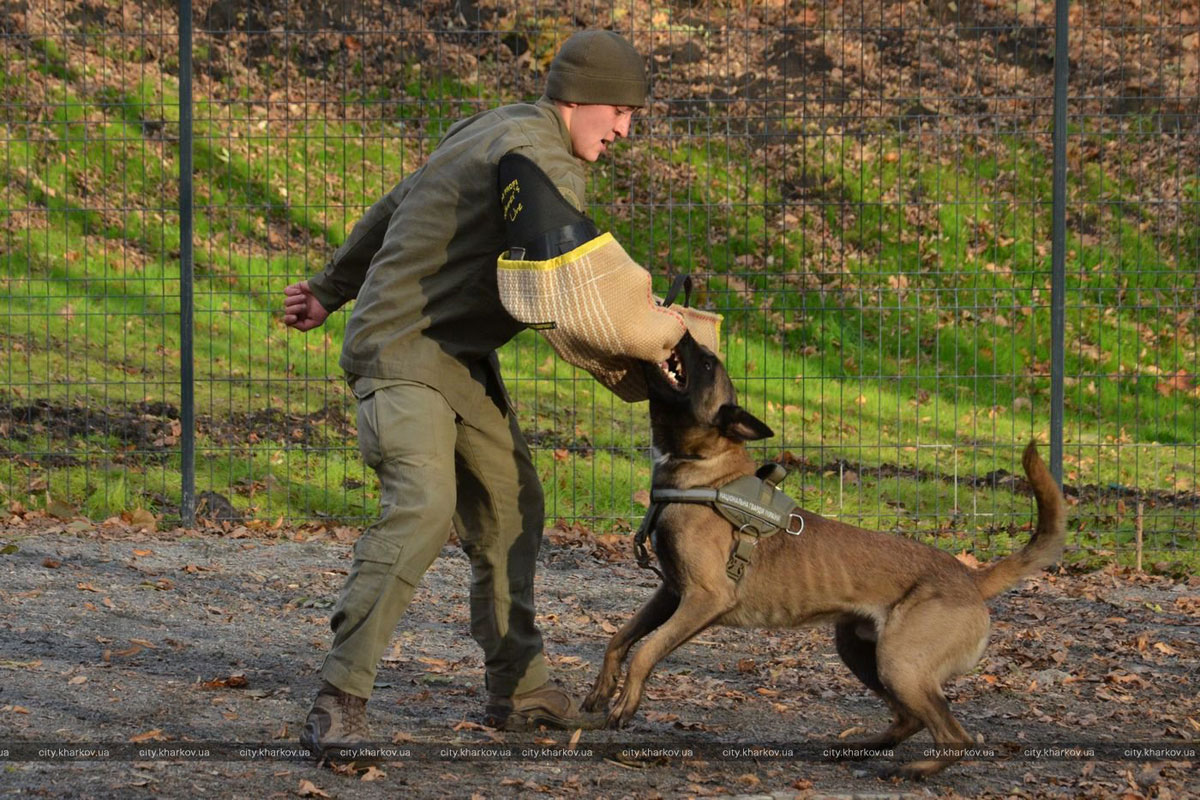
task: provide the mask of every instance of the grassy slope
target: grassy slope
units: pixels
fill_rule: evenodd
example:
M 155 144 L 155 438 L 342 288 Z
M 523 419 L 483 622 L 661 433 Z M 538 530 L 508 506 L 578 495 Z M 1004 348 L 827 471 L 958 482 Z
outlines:
M 631 173 L 661 165 L 672 212 L 600 206 L 595 212 L 644 263 L 670 263 L 708 276 L 704 299 L 727 313 L 727 360 L 748 405 L 778 431 L 763 457 L 785 448 L 814 466 L 791 484 L 793 495 L 812 507 L 884 528 L 932 533 L 950 518 L 978 545 L 1003 547 L 1029 512 L 1028 500 L 988 487 L 975 489 L 952 479 L 1013 469 L 1020 446 L 1031 434 L 1046 442 L 1049 423 L 1049 206 L 1027 198 L 1049 198 L 1049 164 L 1032 137 L 963 138 L 954 152 L 923 150 L 921 136 L 885 131 L 871 138 L 805 134 L 787 156 L 802 162 L 813 195 L 785 203 L 767 165 L 734 140 L 693 146 L 650 135 L 637 145 Z M 142 69 L 112 81 L 87 60 L 79 65 L 49 39 L 34 39 L 26 49 L 6 49 L 0 87 L 27 117 L 8 121 L 0 148 L 4 208 L 0 374 L 14 405 L 39 400 L 109 407 L 149 400 L 179 403 L 179 220 L 175 211 L 177 88 L 170 74 Z M 288 335 L 274 314 L 283 285 L 318 268 L 362 207 L 423 155 L 405 113 L 367 121 L 299 118 L 253 102 L 196 98 L 196 335 L 198 411 L 204 418 L 275 408 L 297 416 L 327 408 L 350 421 L 353 407 L 337 376 L 336 357 L 346 314 L 309 336 Z M 1146 208 L 1112 203 L 1139 190 L 1097 159 L 1071 175 L 1072 206 L 1092 217 L 1086 233 L 1071 232 L 1067 321 L 1067 482 L 1196 491 L 1190 461 L 1198 399 L 1187 380 L 1172 388 L 1171 375 L 1195 373 L 1196 323 L 1186 302 L 1195 292 L 1196 211 L 1162 232 L 1148 223 Z M 647 483 L 644 412 L 606 396 L 527 334 L 502 356 L 549 491 L 551 518 L 593 517 L 601 527 L 627 527 L 641 512 L 632 496 Z M 281 436 L 233 441 L 201 433 L 200 487 L 224 491 L 259 517 L 316 512 L 340 519 L 371 514 L 373 491 L 350 440 L 322 428 L 301 443 Z M 0 476 L 7 497 L 33 503 L 50 491 L 94 517 L 177 502 L 178 457 L 169 438 L 159 451 L 122 454 L 129 447 L 110 435 L 59 438 L 51 425 L 26 442 L 30 458 L 5 460 Z M 1124 503 L 1114 498 L 1080 505 L 1077 516 L 1101 551 L 1130 536 L 1137 521 Z M 446 82 L 434 87 L 447 99 L 420 112 L 444 120 L 494 99 L 472 86 Z M 925 469 L 952 480 L 941 482 L 850 473 L 838 458 L 865 467 L 886 464 Z M 609 197 L 637 178 L 617 168 L 597 171 L 593 196 Z M 1195 554 L 1194 523 L 1163 516 L 1155 522 Z M 42 457 L 65 449 L 76 455 L 74 468 L 52 469 Z M 695 231 L 722 231 L 723 240 L 696 247 Z M 1200 190 L 1194 178 L 1184 189 L 1194 201 Z

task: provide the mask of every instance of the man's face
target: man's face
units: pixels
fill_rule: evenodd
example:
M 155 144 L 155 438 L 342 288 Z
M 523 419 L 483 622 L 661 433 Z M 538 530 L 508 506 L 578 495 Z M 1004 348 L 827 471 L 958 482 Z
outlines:
M 572 104 L 569 116 L 564 115 L 570 135 L 574 155 L 584 161 L 595 162 L 615 141 L 628 135 L 633 114 L 636 109 L 630 106 L 619 106 L 599 104 Z

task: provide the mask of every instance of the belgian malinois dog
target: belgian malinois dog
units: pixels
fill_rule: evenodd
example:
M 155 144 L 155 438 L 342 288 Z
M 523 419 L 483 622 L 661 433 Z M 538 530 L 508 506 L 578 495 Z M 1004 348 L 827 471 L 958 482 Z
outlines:
M 974 741 L 951 714 L 942 683 L 971 669 L 983 654 L 991 625 L 985 601 L 1060 558 L 1065 539 L 1065 504 L 1060 490 L 1032 442 L 1024 450 L 1023 465 L 1037 503 L 1036 529 L 1024 549 L 981 569 L 971 569 L 946 552 L 903 537 L 873 532 L 798 509 L 804 528 L 797 536 L 783 531 L 759 540 L 740 580 L 731 579 L 726 569 L 736 536 L 732 523 L 708 505 L 681 502 L 664 505 L 655 525 L 654 547 L 664 580 L 652 597 L 609 641 L 597 680 L 583 705 L 586 711 L 602 710 L 615 693 L 622 664 L 633 643 L 647 637 L 632 658 L 621 691 L 607 718 L 608 727 L 623 727 L 637 711 L 651 668 L 678 647 L 713 624 L 741 627 L 792 627 L 831 622 L 836 628 L 836 650 L 851 671 L 889 705 L 895 720 L 879 736 L 860 744 L 865 748 L 890 748 L 927 727 L 938 750 L 937 757 L 905 764 L 888 772 L 915 779 L 933 774 L 957 760 Z M 654 453 L 652 486 L 665 489 L 717 488 L 757 470 L 743 442 L 773 436 L 771 429 L 738 405 L 732 383 L 720 359 L 686 335 L 666 363 L 645 365 Z

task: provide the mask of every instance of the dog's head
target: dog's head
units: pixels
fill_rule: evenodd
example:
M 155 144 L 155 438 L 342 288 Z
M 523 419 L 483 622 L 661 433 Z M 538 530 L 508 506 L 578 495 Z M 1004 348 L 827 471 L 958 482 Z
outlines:
M 655 447 L 665 456 L 712 457 L 734 445 L 774 436 L 773 431 L 738 404 L 734 387 L 724 366 L 716 355 L 695 341 L 690 334 L 685 334 L 666 362 L 655 364 L 646 362 L 643 368 L 649 396 L 652 433 Z

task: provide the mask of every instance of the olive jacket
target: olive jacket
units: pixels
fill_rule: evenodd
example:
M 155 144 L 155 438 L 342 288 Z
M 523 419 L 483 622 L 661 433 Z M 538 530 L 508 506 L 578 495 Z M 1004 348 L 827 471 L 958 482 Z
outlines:
M 553 102 L 544 97 L 534 104 L 513 104 L 482 112 L 452 126 L 426 162 L 370 207 L 322 272 L 308 281 L 317 300 L 330 312 L 356 298 L 346 330 L 340 365 L 353 379 L 365 378 L 368 386 L 399 380 L 416 381 L 436 388 L 459 414 L 469 417 L 480 396 L 477 383 L 494 373 L 494 351 L 525 327 L 504 309 L 497 290 L 497 258 L 507 246 L 498 185 L 498 162 L 507 153 L 518 152 L 534 161 L 566 199 L 582 211 L 585 188 L 584 163 L 573 155 L 569 133 Z

